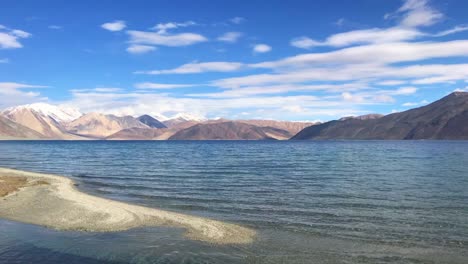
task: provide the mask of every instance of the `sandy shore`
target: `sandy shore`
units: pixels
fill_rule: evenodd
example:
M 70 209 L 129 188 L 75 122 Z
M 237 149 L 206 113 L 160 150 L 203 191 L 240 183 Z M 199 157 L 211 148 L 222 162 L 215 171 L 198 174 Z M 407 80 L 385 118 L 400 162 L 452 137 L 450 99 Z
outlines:
M 0 218 L 44 226 L 60 230 L 72 230 L 102 232 L 118 231 L 145 226 L 166 226 L 177 227 L 186 229 L 186 236 L 191 239 L 220 244 L 240 244 L 252 242 L 255 236 L 255 231 L 233 224 L 182 214 L 115 201 L 90 195 L 80 192 L 75 188 L 72 180 L 66 177 L 0 168 L 0 184 L 4 186 L 6 190 L 3 197 L 0 196 Z

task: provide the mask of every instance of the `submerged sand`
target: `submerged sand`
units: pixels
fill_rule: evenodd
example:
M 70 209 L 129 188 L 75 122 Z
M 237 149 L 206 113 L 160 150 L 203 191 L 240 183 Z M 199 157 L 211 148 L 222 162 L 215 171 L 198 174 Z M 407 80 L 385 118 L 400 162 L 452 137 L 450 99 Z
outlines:
M 214 220 L 146 207 L 115 201 L 86 194 L 79 191 L 75 188 L 72 180 L 66 177 L 0 168 L 0 195 L 0 218 L 44 226 L 60 230 L 73 230 L 99 232 L 119 231 L 144 226 L 168 226 L 186 229 L 186 236 L 192 239 L 213 243 L 224 244 L 240 244 L 252 242 L 255 236 L 255 231 L 241 226 Z

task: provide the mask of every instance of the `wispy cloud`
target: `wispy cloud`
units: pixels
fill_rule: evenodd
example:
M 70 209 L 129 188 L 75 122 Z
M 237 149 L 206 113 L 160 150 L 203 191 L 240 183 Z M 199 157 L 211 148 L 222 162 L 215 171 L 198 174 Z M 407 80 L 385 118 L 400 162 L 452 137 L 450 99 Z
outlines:
M 126 49 L 127 51 L 127 52 L 135 54 L 142 54 L 156 50 L 156 47 L 152 46 L 144 45 L 131 45 Z
M 0 63 L 9 63 L 9 59 L 5 58 L 4 59 L 0 59 Z
M 298 48 L 307 49 L 314 47 L 323 45 L 321 42 L 314 40 L 308 37 L 303 36 L 301 37 L 295 38 L 290 41 L 290 45 Z
M 143 83 L 138 83 L 133 86 L 138 89 L 167 89 L 182 88 L 195 86 L 191 84 L 173 84 L 159 83 L 145 82 Z
M 425 100 L 421 100 L 423 101 L 415 102 L 407 102 L 402 104 L 402 106 L 407 107 L 413 107 L 418 106 L 425 105 L 429 103 L 429 101 Z
M 185 64 L 173 69 L 162 70 L 140 71 L 134 72 L 137 74 L 148 74 L 152 75 L 169 74 L 188 74 L 210 72 L 230 72 L 240 70 L 244 66 L 242 63 L 232 62 L 194 62 Z
M 62 26 L 54 25 L 49 25 L 48 28 L 54 30 L 59 30 L 64 28 Z
M 468 30 L 468 25 L 458 25 L 451 29 L 446 30 L 433 34 L 421 31 L 419 27 L 432 25 L 440 21 L 445 16 L 437 10 L 429 6 L 427 0 L 406 0 L 402 6 L 396 12 L 385 14 L 385 19 L 399 19 L 398 25 L 388 28 L 377 28 L 358 30 L 335 34 L 322 41 L 317 40 L 304 36 L 292 39 L 290 43 L 292 46 L 305 49 L 309 49 L 315 47 L 320 46 L 343 47 L 352 45 L 367 44 L 390 43 L 395 42 L 408 41 L 428 37 L 441 37 Z
M 47 98 L 42 96 L 39 92 L 35 91 L 30 91 L 40 88 L 47 88 L 47 86 L 37 85 L 31 85 L 22 83 L 8 82 L 0 82 L 0 109 L 21 104 L 31 103 L 34 102 L 47 100 Z
M 406 0 L 402 6 L 396 11 L 392 13 L 389 13 L 384 16 L 385 19 L 390 19 L 394 18 L 399 19 L 402 26 L 408 27 L 412 27 L 429 26 L 434 24 L 438 22 L 444 18 L 444 15 L 434 8 L 428 5 L 428 0 Z
M 122 88 L 110 87 L 99 87 L 95 88 L 91 88 L 79 89 L 74 89 L 70 90 L 71 92 L 76 93 L 92 92 L 107 93 L 113 93 L 122 92 L 123 90 Z
M 7 49 L 22 48 L 23 46 L 19 41 L 19 39 L 29 38 L 33 35 L 25 31 L 17 29 L 12 29 L 2 25 L 0 25 L 0 49 Z
M 192 45 L 198 43 L 204 42 L 209 40 L 207 38 L 199 34 L 193 33 L 167 34 L 162 35 L 155 32 L 151 32 L 130 30 L 126 32 L 130 37 L 130 42 L 134 44 L 153 45 L 158 46 L 162 46 L 175 47 Z
M 234 17 L 229 20 L 229 21 L 234 24 L 241 24 L 245 22 L 247 20 L 243 17 Z
M 227 32 L 217 38 L 218 41 L 226 42 L 230 43 L 234 43 L 237 42 L 240 37 L 242 37 L 243 34 L 240 32 Z
M 158 34 L 166 34 L 168 30 L 172 29 L 176 29 L 176 28 L 192 26 L 196 25 L 198 24 L 193 21 L 188 21 L 184 22 L 174 22 L 160 23 L 153 27 L 152 29 L 157 31 Z
M 105 23 L 101 25 L 101 27 L 107 30 L 115 32 L 120 31 L 126 28 L 126 22 L 121 20 L 115 20 L 117 21 L 109 22 Z

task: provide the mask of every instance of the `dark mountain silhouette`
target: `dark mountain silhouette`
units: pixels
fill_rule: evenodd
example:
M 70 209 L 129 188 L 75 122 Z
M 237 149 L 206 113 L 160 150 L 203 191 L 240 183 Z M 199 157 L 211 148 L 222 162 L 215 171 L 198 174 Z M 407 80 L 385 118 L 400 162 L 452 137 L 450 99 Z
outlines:
M 163 123 L 152 117 L 148 115 L 143 115 L 137 118 L 141 123 L 142 123 L 147 125 L 148 127 L 153 128 L 168 128 Z
M 296 140 L 309 139 L 390 139 L 398 140 L 405 139 L 468 139 L 468 92 L 455 92 L 435 102 L 423 107 L 413 109 L 403 112 L 391 114 L 378 118 L 369 119 L 349 118 L 342 120 L 331 121 L 318 125 L 311 126 L 304 129 L 292 138 Z

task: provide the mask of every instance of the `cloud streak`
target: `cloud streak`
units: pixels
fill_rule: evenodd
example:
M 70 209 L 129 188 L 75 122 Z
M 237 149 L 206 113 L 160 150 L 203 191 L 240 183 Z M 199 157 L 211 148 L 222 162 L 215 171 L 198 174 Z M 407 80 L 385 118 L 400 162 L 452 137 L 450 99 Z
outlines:
M 208 41 L 208 39 L 202 35 L 194 33 L 185 33 L 166 35 L 159 34 L 155 32 L 139 31 L 134 30 L 130 30 L 126 32 L 130 38 L 130 43 L 135 44 L 173 47 L 187 46 L 199 43 Z
M 193 62 L 185 64 L 173 69 L 162 70 L 140 71 L 134 72 L 137 74 L 162 75 L 163 74 L 190 74 L 210 72 L 230 72 L 237 71 L 243 68 L 245 64 L 234 62 Z

